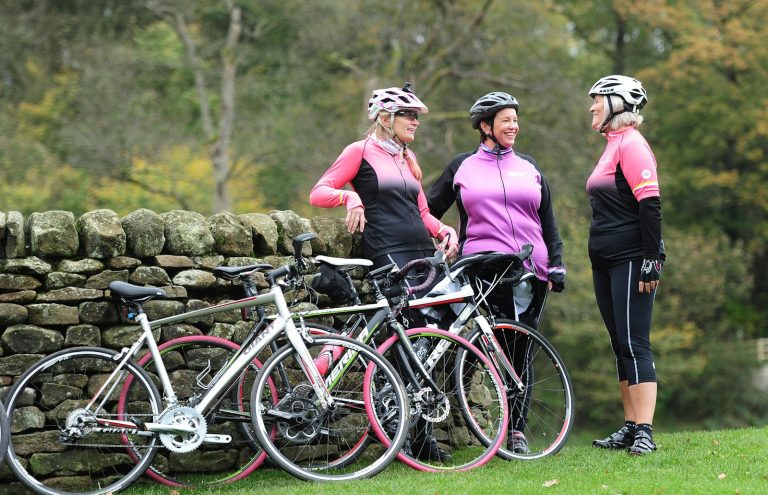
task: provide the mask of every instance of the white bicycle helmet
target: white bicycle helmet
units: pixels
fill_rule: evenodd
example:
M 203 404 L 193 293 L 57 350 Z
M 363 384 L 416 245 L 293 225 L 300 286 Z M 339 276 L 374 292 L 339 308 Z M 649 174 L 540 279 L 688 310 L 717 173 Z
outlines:
M 491 92 L 478 99 L 472 106 L 469 112 L 472 123 L 473 129 L 479 129 L 481 121 L 485 120 L 494 116 L 499 111 L 505 108 L 513 108 L 519 111 L 519 102 L 512 96 L 505 92 Z
M 622 98 L 625 103 L 624 111 L 639 113 L 639 110 L 646 104 L 648 100 L 646 91 L 639 80 L 629 77 L 621 75 L 610 75 L 597 80 L 588 93 L 591 98 L 597 95 L 616 95 Z
M 392 113 L 406 109 L 413 110 L 419 113 L 428 113 L 428 109 L 411 90 L 411 84 L 406 82 L 402 88 L 393 87 L 374 90 L 372 96 L 368 102 L 368 117 L 370 121 L 375 121 L 378 115 L 382 110 Z

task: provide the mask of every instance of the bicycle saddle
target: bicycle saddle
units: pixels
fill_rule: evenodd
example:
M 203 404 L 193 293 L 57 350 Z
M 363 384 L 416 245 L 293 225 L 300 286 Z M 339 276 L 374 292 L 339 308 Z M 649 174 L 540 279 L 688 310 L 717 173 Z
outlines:
M 321 255 L 317 255 L 314 260 L 315 264 L 326 263 L 337 267 L 356 266 L 367 267 L 372 265 L 374 263 L 372 261 L 365 259 L 341 258 L 327 256 Z
M 244 275 L 249 275 L 254 272 L 259 271 L 266 271 L 275 268 L 269 264 L 251 264 L 253 265 L 237 266 L 230 267 L 222 266 L 217 267 L 212 271 L 215 276 L 229 280 L 233 280 Z
M 150 286 L 140 286 L 121 281 L 114 281 L 109 283 L 108 288 L 112 297 L 119 299 L 126 303 L 144 302 L 157 297 L 163 298 L 166 297 L 166 292 L 162 289 Z

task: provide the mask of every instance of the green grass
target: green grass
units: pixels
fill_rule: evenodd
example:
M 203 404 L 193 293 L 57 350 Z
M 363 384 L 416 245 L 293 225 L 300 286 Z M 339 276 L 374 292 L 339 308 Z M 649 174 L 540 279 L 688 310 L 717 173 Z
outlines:
M 660 450 L 648 456 L 632 457 L 625 453 L 594 449 L 585 441 L 570 441 L 559 454 L 542 460 L 525 462 L 495 459 L 484 467 L 463 473 L 432 474 L 415 471 L 397 462 L 372 479 L 343 483 L 323 484 L 302 482 L 276 469 L 259 469 L 245 480 L 213 489 L 210 493 L 240 495 L 272 494 L 283 495 L 316 494 L 351 495 L 396 494 L 400 495 L 423 494 L 606 494 L 768 494 L 768 427 L 706 432 L 659 433 L 654 436 Z M 141 483 L 123 493 L 130 495 L 170 495 L 176 490 L 160 485 Z M 188 493 L 209 493 L 203 489 Z

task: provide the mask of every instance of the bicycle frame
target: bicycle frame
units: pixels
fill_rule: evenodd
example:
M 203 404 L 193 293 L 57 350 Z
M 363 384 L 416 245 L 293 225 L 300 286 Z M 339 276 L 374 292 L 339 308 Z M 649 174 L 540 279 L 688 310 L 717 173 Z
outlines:
M 194 408 L 199 414 L 204 415 L 220 396 L 224 394 L 241 373 L 256 357 L 265 348 L 279 337 L 284 334 L 299 356 L 301 365 L 317 395 L 318 404 L 327 409 L 333 404 L 333 399 L 304 342 L 304 338 L 295 325 L 281 289 L 277 284 L 272 284 L 269 293 L 246 298 L 151 321 L 141 311 L 135 318 L 142 329 L 142 334 L 130 348 L 125 349 L 119 354 L 120 362 L 117 367 L 94 395 L 87 407 L 91 407 L 102 397 L 107 397 L 122 381 L 122 371 L 126 362 L 136 356 L 141 348 L 146 345 L 154 360 L 165 398 L 169 404 L 166 410 L 177 404 L 178 400 L 156 343 L 152 334 L 152 328 L 220 312 L 254 306 L 273 304 L 277 307 L 277 317 L 247 345 L 227 368 L 225 372 L 214 380 Z M 117 421 L 109 420 L 109 426 L 125 428 L 130 433 L 149 435 L 156 433 L 177 433 L 192 432 L 187 428 L 146 422 L 140 432 L 136 424 L 129 421 Z M 206 441 L 222 441 L 215 435 L 206 435 Z M 106 390 L 110 390 L 106 395 L 102 395 Z M 101 409 L 101 404 L 95 410 Z
M 479 311 L 480 305 L 485 299 L 485 294 L 478 297 L 475 291 L 469 283 L 463 283 L 457 291 L 435 296 L 426 296 L 408 301 L 407 308 L 415 309 L 459 303 L 467 303 L 448 329 L 451 334 L 459 335 L 463 327 L 473 318 L 483 332 L 485 344 L 489 350 L 489 357 L 497 368 L 504 371 L 511 377 L 515 387 L 521 392 L 525 385 L 499 344 L 488 319 Z M 359 305 L 295 312 L 292 317 L 299 320 L 329 316 L 360 313 L 377 310 L 369 319 L 362 316 L 345 333 L 363 343 L 368 343 L 384 321 L 395 316 L 399 310 L 393 310 L 386 299 L 382 295 L 375 304 Z M 428 370 L 441 356 L 445 349 L 438 345 L 427 357 L 423 364 L 424 371 Z M 343 366 L 343 358 L 333 371 Z M 452 279 L 458 276 L 458 272 L 450 275 Z M 363 329 L 358 327 L 364 322 Z M 331 377 L 336 373 L 331 372 Z M 429 372 L 425 376 L 429 377 Z

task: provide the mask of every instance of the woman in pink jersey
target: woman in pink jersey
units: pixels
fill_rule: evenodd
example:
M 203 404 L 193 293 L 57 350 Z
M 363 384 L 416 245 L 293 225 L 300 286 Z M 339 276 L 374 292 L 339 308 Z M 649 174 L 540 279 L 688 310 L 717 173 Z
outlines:
M 368 118 L 373 122 L 366 138 L 348 145 L 312 189 L 309 200 L 312 205 L 327 208 L 343 206 L 347 209 L 346 222 L 349 232 L 361 232 L 363 254 L 374 262 L 374 268 L 394 262 L 401 266 L 411 260 L 431 256 L 436 249 L 432 238 L 438 239 L 447 257 L 456 256 L 458 242 L 455 231 L 430 214 L 421 184 L 422 172 L 414 154 L 408 147 L 414 140 L 419 124 L 419 116 L 429 111 L 410 89 L 408 82 L 403 88 L 394 87 L 375 90 L 368 103 Z M 351 184 L 352 190 L 343 188 Z
M 615 358 L 624 412 L 624 425 L 608 437 L 592 442 L 595 447 L 628 451 L 631 455 L 645 455 L 657 449 L 651 432 L 657 393 L 656 371 L 650 341 L 651 314 L 665 256 L 661 228 L 661 205 L 655 158 L 648 144 L 638 129 L 643 120 L 638 111 L 647 103 L 647 94 L 640 81 L 623 75 L 611 75 L 599 79 L 588 92 L 594 100 L 589 110 L 592 115 L 592 128 L 607 137 L 606 147 L 587 182 L 587 191 L 593 211 L 589 241 L 589 253 L 592 266 L 594 287 L 597 303 L 608 332 Z
M 400 267 L 412 260 L 435 255 L 434 237 L 441 242 L 440 248 L 449 259 L 458 253 L 458 240 L 454 229 L 442 223 L 430 213 L 421 183 L 422 173 L 414 154 L 408 147 L 414 140 L 419 124 L 419 116 L 429 111 L 410 89 L 410 84 L 406 83 L 403 88 L 393 87 L 375 90 L 368 102 L 368 118 L 373 122 L 366 138 L 348 145 L 311 191 L 310 200 L 311 205 L 328 208 L 343 206 L 347 209 L 346 222 L 349 232 L 361 232 L 363 255 L 374 262 L 373 269 L 395 262 Z M 432 432 L 432 423 L 421 420 L 416 427 L 418 431 L 410 441 L 412 455 L 424 460 L 449 461 L 451 456 L 440 448 Z M 351 184 L 352 190 L 343 188 Z

